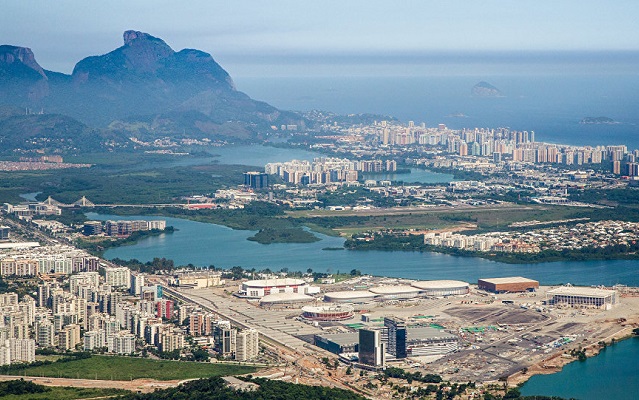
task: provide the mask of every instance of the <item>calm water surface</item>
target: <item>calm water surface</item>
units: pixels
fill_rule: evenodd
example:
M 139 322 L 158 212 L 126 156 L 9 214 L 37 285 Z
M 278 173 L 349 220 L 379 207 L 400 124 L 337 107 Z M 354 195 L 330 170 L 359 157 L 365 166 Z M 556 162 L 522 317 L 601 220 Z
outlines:
M 639 263 L 634 260 L 559 262 L 536 264 L 513 265 L 467 257 L 457 257 L 435 253 L 367 251 L 328 251 L 323 249 L 329 247 L 341 247 L 345 239 L 316 234 L 322 240 L 312 243 L 296 244 L 279 243 L 266 245 L 245 240 L 256 232 L 235 230 L 222 226 L 172 218 L 133 216 L 123 217 L 89 213 L 88 218 L 97 220 L 120 219 L 167 219 L 167 225 L 173 226 L 179 231 L 143 239 L 134 245 L 110 249 L 105 254 L 105 258 L 137 259 L 141 261 L 149 261 L 156 257 L 165 257 L 173 260 L 180 265 L 193 264 L 199 266 L 213 265 L 225 268 L 236 266 L 247 268 L 279 270 L 283 268 L 298 271 L 305 271 L 309 268 L 319 272 L 347 272 L 355 268 L 369 274 L 419 279 L 458 279 L 474 282 L 479 278 L 521 275 L 538 280 L 543 284 L 571 283 L 581 285 L 613 285 L 619 283 L 630 285 L 639 285 Z
M 604 399 L 627 400 L 636 400 L 639 396 L 639 375 L 637 371 L 639 356 L 639 338 L 632 338 L 608 347 L 597 356 L 590 358 L 583 362 L 574 362 L 564 367 L 561 372 L 550 375 L 536 375 L 524 384 L 521 390 L 523 395 L 537 395 L 558 396 L 568 398 L 572 397 L 581 400 L 600 400 Z

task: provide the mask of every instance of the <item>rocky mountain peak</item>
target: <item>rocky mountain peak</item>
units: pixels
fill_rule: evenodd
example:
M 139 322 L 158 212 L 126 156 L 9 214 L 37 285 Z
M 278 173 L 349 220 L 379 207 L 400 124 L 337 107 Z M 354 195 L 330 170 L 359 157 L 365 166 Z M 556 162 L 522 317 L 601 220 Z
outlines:
M 126 30 L 123 34 L 124 45 L 130 45 L 133 40 L 140 38 L 140 39 L 144 39 L 150 37 L 150 35 L 146 33 L 138 31 L 130 30 Z
M 34 54 L 30 48 L 7 45 L 0 45 L 0 65 L 7 67 L 14 67 L 21 64 L 37 72 L 42 78 L 47 79 L 45 72 L 35 59 Z

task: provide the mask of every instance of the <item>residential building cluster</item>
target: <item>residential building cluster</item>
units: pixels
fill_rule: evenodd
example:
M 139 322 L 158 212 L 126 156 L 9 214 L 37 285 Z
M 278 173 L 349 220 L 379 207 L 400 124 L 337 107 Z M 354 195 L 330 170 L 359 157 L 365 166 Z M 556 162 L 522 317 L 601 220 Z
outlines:
M 0 294 L 0 365 L 8 365 L 14 363 L 26 363 L 35 361 L 35 353 L 36 343 L 30 336 L 30 326 L 35 322 L 36 307 L 35 300 L 31 297 L 27 295 L 21 300 L 18 299 L 18 295 L 14 293 L 8 293 L 4 294 Z
M 128 220 L 112 221 L 110 220 L 105 222 L 101 221 L 85 221 L 83 228 L 83 234 L 87 236 L 91 236 L 103 234 L 107 236 L 126 237 L 130 236 L 133 232 L 155 230 L 162 230 L 166 229 L 166 220 Z
M 295 160 L 279 163 L 270 163 L 265 165 L 265 173 L 278 175 L 284 180 L 289 183 L 304 185 L 315 184 L 326 184 L 338 182 L 356 182 L 359 176 L 359 172 L 381 172 L 388 171 L 392 172 L 397 170 L 397 163 L 393 160 L 362 160 L 352 161 L 348 159 L 335 158 L 331 157 L 316 158 L 312 161 L 304 160 Z
M 66 163 L 54 161 L 17 161 L 19 162 L 11 161 L 0 161 L 0 171 L 22 171 L 45 170 L 57 169 L 76 168 L 86 168 L 91 167 L 91 164 L 86 164 Z
M 102 350 L 118 354 L 129 354 L 135 352 L 137 343 L 142 342 L 155 346 L 161 351 L 171 351 L 184 348 L 184 334 L 179 327 L 164 322 L 173 318 L 173 302 L 162 298 L 161 285 L 145 285 L 143 274 L 132 275 L 128 269 L 106 268 L 106 280 L 102 280 L 98 272 L 80 272 L 69 277 L 67 289 L 56 281 L 43 281 L 37 288 L 37 301 L 26 295 L 20 302 L 16 293 L 0 295 L 0 310 L 2 314 L 0 329 L 0 362 L 31 362 L 36 348 L 57 348 L 61 350 L 74 350 L 82 348 L 87 351 Z M 130 291 L 129 295 L 119 289 L 126 289 Z M 125 286 L 124 279 L 130 279 Z
M 0 253 L 0 276 L 35 276 L 39 274 L 51 274 L 68 275 L 80 272 L 89 272 L 98 271 L 100 264 L 100 259 L 74 247 L 61 245 L 57 245 L 18 249 L 14 249 L 10 251 Z
M 258 357 L 259 353 L 259 334 L 257 330 L 253 329 L 245 329 L 239 330 L 231 326 L 230 321 L 219 319 L 214 313 L 206 312 L 196 306 L 186 304 L 179 307 L 179 320 L 186 320 L 188 317 L 188 328 L 189 334 L 193 336 L 197 342 L 212 346 L 221 356 L 239 361 L 245 361 L 252 360 Z
M 534 253 L 546 250 L 577 250 L 590 247 L 599 248 L 621 245 L 631 246 L 639 239 L 639 223 L 618 221 L 600 221 L 598 222 L 579 223 L 572 226 L 561 226 L 522 232 L 518 231 L 502 232 L 494 232 L 476 235 L 467 235 L 449 232 L 435 233 L 425 233 L 423 242 L 428 245 L 484 252 Z

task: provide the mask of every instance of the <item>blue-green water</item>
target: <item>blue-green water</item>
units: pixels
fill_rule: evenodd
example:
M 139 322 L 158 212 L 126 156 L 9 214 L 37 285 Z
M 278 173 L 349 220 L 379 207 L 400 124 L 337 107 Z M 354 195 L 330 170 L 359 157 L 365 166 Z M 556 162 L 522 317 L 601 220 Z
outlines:
M 237 266 L 248 268 L 279 270 L 283 268 L 304 272 L 309 268 L 319 272 L 346 272 L 357 269 L 370 274 L 419 279 L 458 279 L 474 282 L 479 278 L 521 275 L 538 280 L 543 284 L 571 283 L 581 285 L 613 285 L 619 283 L 630 285 L 639 285 L 638 261 L 632 260 L 555 262 L 550 263 L 514 265 L 467 257 L 458 257 L 435 253 L 367 251 L 327 251 L 322 249 L 328 247 L 341 247 L 345 239 L 317 234 L 322 240 L 312 243 L 280 243 L 265 245 L 245 240 L 256 232 L 235 230 L 222 226 L 172 218 L 159 218 L 167 220 L 167 224 L 176 228 L 177 232 L 142 239 L 137 244 L 108 250 L 104 257 L 149 261 L 156 257 L 165 257 L 173 260 L 180 265 L 193 264 L 199 266 L 213 265 L 226 268 Z M 102 215 L 90 213 L 88 218 L 101 220 L 114 219 L 150 219 L 156 217 Z
M 634 400 L 639 398 L 639 347 L 639 338 L 632 338 L 608 347 L 597 356 L 590 358 L 583 362 L 574 362 L 564 367 L 561 372 L 549 375 L 536 375 L 524 384 L 521 390 L 523 395 L 537 395 L 558 396 L 568 398 L 572 397 L 581 400 L 600 400 L 604 399 L 627 400 Z

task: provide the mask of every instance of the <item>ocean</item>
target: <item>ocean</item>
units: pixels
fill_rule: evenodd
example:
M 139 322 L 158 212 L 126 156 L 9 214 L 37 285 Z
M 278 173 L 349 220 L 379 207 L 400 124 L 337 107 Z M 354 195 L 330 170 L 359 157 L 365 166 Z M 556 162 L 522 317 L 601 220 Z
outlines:
M 529 74 L 429 76 L 380 76 L 302 77 L 298 76 L 265 78 L 240 77 L 235 79 L 239 90 L 282 109 L 304 111 L 316 109 L 344 114 L 359 113 L 372 113 L 392 116 L 404 122 L 412 121 L 432 127 L 442 123 L 453 129 L 482 127 L 487 128 L 508 127 L 515 130 L 535 131 L 537 141 L 576 145 L 598 145 L 625 144 L 631 149 L 639 149 L 639 67 L 633 73 L 626 70 L 572 75 L 562 69 L 560 73 L 553 73 L 553 68 L 547 67 L 547 71 Z M 503 96 L 484 98 L 471 96 L 471 88 L 480 81 L 486 81 L 499 89 Z M 584 125 L 579 123 L 584 117 L 611 117 L 618 125 Z

